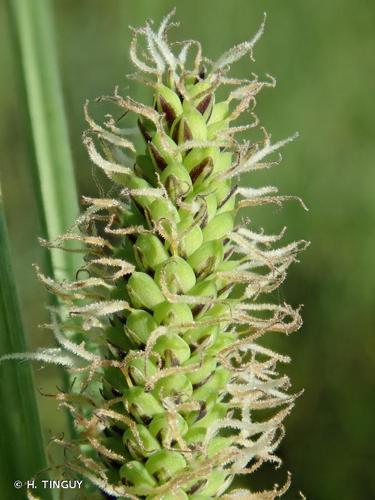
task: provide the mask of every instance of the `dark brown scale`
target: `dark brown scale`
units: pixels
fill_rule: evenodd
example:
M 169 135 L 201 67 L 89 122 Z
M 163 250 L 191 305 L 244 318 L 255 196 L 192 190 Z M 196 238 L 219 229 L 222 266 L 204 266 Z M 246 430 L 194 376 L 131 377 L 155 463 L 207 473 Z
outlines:
M 195 422 L 197 422 L 203 418 L 207 415 L 207 406 L 205 401 L 199 401 L 200 407 L 200 409 L 196 417 Z
M 193 316 L 197 316 L 203 309 L 204 308 L 204 304 L 200 304 L 192 308 L 192 310 Z
M 112 425 L 110 429 L 116 434 L 122 436 L 124 432 L 123 429 L 122 429 L 115 425 Z
M 184 97 L 180 90 L 177 88 L 175 91 L 181 102 L 182 104 L 184 101 Z
M 126 318 L 117 314 L 114 315 L 117 320 L 122 324 L 126 324 L 127 320 Z
M 193 136 L 191 130 L 186 121 L 187 120 L 183 120 L 182 122 L 183 128 L 184 126 L 183 133 L 183 137 L 185 142 L 193 139 Z
M 209 106 L 212 100 L 212 96 L 210 95 L 208 95 L 202 99 L 196 107 L 197 110 L 203 115 Z
M 137 123 L 141 133 L 146 143 L 150 142 L 152 139 L 151 135 L 149 133 L 141 120 L 142 119 L 138 119 Z
M 179 122 L 179 124 L 178 122 L 174 128 L 172 136 L 173 141 L 177 144 L 178 142 L 178 137 L 179 127 L 181 122 Z
M 190 171 L 190 177 L 193 183 L 196 181 L 199 176 L 200 176 L 207 166 L 209 166 L 212 168 L 208 168 L 209 171 L 205 178 L 211 173 L 213 166 L 213 161 L 211 157 L 208 157 L 203 160 Z
M 202 479 L 193 485 L 187 492 L 188 495 L 191 495 L 197 492 L 203 487 L 207 485 L 208 481 L 207 479 Z
M 202 229 L 207 225 L 208 221 L 208 211 L 206 210 L 203 217 L 202 218 L 200 222 L 200 226 Z
M 194 390 L 199 388 L 203 386 L 208 380 L 211 376 L 213 374 L 209 374 L 205 379 L 198 383 L 194 384 L 193 383 L 193 388 Z
M 165 99 L 160 94 L 159 99 L 160 106 L 165 116 L 168 126 L 171 127 L 176 117 L 176 115 L 173 109 Z
M 229 290 L 230 290 L 235 286 L 232 284 L 228 284 L 218 291 L 218 294 L 219 296 L 224 293 L 228 291 Z
M 127 353 L 125 352 L 116 345 L 111 342 L 107 340 L 107 343 L 112 355 L 121 360 L 123 360 L 126 356 Z M 110 359 L 112 358 L 107 358 Z
M 206 336 L 202 336 L 197 342 L 197 344 L 198 346 L 202 344 L 208 339 L 212 336 L 210 335 L 204 335 Z
M 175 367 L 180 365 L 179 361 L 171 350 L 167 349 L 165 352 L 165 360 L 170 366 Z
M 234 247 L 232 247 L 224 253 L 224 261 L 229 260 L 232 255 L 233 255 L 234 251 Z
M 233 186 L 228 194 L 221 202 L 218 206 L 217 209 L 219 209 L 224 206 L 227 201 L 234 195 L 237 190 L 238 186 L 236 185 L 234 186 Z
M 201 280 L 207 277 L 213 271 L 215 264 L 216 260 L 215 257 L 210 257 L 205 261 L 205 265 L 204 268 L 199 271 L 201 272 L 196 273 L 197 278 Z
M 148 142 L 148 145 L 151 156 L 153 157 L 160 171 L 164 170 L 167 165 L 166 161 L 163 158 L 160 154 L 156 147 L 151 143 L 153 142 Z
M 144 424 L 147 425 L 151 422 L 152 418 L 146 415 L 143 415 L 139 417 Z

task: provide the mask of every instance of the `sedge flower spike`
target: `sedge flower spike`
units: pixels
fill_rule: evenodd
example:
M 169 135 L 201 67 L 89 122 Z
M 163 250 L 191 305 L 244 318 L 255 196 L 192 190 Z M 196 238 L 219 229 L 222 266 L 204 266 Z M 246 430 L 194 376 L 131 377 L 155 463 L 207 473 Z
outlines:
M 71 443 L 56 439 L 68 452 L 65 468 L 86 477 L 108 497 L 155 500 L 207 500 L 212 498 L 235 499 L 269 499 L 281 496 L 288 486 L 258 493 L 241 489 L 232 485 L 236 476 L 254 472 L 263 462 L 281 463 L 275 452 L 284 434 L 283 421 L 290 411 L 297 395 L 288 393 L 289 378 L 278 373 L 277 365 L 290 360 L 259 343 L 260 338 L 270 332 L 292 333 L 302 325 L 299 312 L 288 305 L 263 299 L 284 281 L 288 267 L 308 243 L 300 241 L 273 248 L 285 233 L 270 235 L 250 229 L 248 221 L 239 214 L 243 208 L 271 203 L 279 204 L 294 197 L 278 195 L 276 187 L 251 188 L 239 185 L 240 175 L 279 163 L 272 155 L 295 137 L 273 143 L 263 128 L 263 138 L 257 142 L 237 140 L 238 134 L 259 126 L 254 111 L 256 96 L 263 87 L 274 87 L 274 79 L 238 79 L 228 76 L 231 65 L 251 52 L 263 31 L 263 24 L 251 41 L 239 44 L 213 62 L 203 58 L 200 43 L 190 40 L 171 45 L 166 37 L 172 12 L 155 31 L 151 22 L 134 30 L 129 54 L 138 72 L 130 76 L 152 88 L 154 100 L 148 105 L 120 95 L 118 91 L 97 101 L 110 101 L 124 113 L 135 116 L 144 145 L 140 151 L 129 138 L 129 133 L 109 114 L 103 126 L 93 122 L 86 102 L 84 110 L 88 127 L 83 140 L 92 162 L 114 183 L 113 197 L 82 198 L 86 209 L 68 233 L 45 246 L 64 249 L 72 241 L 78 242 L 78 251 L 85 254 L 85 262 L 73 282 L 58 282 L 36 271 L 43 284 L 60 299 L 63 309 L 52 311 L 51 329 L 60 347 L 38 353 L 35 359 L 62 364 L 76 378 L 71 391 L 55 395 L 60 405 L 70 410 L 78 433 L 78 441 Z M 250 108 L 251 124 L 235 125 L 237 118 Z M 228 89 L 226 100 L 217 101 L 217 88 Z

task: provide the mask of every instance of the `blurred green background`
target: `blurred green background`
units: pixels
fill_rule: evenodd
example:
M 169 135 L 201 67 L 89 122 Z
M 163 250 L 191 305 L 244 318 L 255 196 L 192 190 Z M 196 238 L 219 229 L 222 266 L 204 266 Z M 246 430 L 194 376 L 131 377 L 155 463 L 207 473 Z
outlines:
M 192 0 L 185 2 L 166 0 L 54 0 L 54 9 L 56 37 L 69 130 L 80 194 L 97 194 L 96 179 L 80 140 L 84 125 L 82 107 L 85 99 L 112 92 L 115 84 L 138 99 L 144 98 L 145 89 L 125 80 L 125 74 L 133 71 L 128 55 L 130 36 L 128 25 L 141 25 L 147 16 L 158 20 L 175 5 L 181 26 L 171 34 L 174 39 L 195 38 L 202 42 L 205 54 L 212 59 L 239 41 L 250 38 L 261 22 L 263 11 L 268 13 L 266 31 L 255 51 L 256 63 L 244 61 L 233 69 L 238 75 L 247 76 L 252 70 L 262 76 L 269 72 L 279 81 L 275 90 L 264 90 L 258 99 L 257 115 L 276 140 L 299 130 L 301 138 L 283 151 L 284 162 L 275 169 L 247 177 L 247 185 L 275 184 L 286 194 L 299 194 L 311 209 L 306 213 L 292 202 L 283 209 L 267 208 L 248 213 L 256 227 L 263 226 L 271 232 L 288 225 L 287 239 L 311 239 L 312 245 L 291 270 L 287 281 L 280 290 L 280 298 L 294 305 L 303 304 L 304 327 L 301 331 L 288 338 L 273 338 L 274 347 L 291 356 L 294 362 L 286 368 L 296 390 L 305 389 L 287 423 L 287 434 L 280 449 L 284 464 L 278 472 L 268 466 L 252 477 L 251 484 L 261 487 L 285 480 L 287 469 L 293 472 L 293 485 L 286 498 L 297 498 L 300 489 L 310 500 L 365 500 L 375 498 L 374 447 L 375 269 L 372 263 L 375 254 L 374 233 L 375 211 L 375 83 L 375 2 L 371 0 L 318 0 L 311 2 L 296 0 Z M 32 192 L 25 106 L 22 99 L 6 8 L 3 0 L 0 9 L 0 56 L 1 60 L 0 99 L 1 118 L 0 131 L 1 174 L 16 271 L 30 346 L 34 348 L 51 342 L 48 334 L 36 326 L 47 318 L 42 304 L 48 299 L 33 275 L 31 263 L 44 261 L 36 238 L 40 234 Z M 65 427 L 64 415 L 56 410 L 54 399 L 39 397 L 46 438 Z M 59 382 L 57 370 L 36 368 L 37 387 L 51 392 Z M 29 0 L 39 2 L 42 9 L 45 0 Z

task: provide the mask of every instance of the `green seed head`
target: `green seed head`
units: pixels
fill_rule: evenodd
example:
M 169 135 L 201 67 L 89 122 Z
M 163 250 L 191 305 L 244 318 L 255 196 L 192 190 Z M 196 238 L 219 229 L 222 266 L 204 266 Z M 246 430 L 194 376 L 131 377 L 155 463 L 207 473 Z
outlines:
M 81 382 L 73 383 L 73 394 L 61 394 L 58 399 L 71 410 L 80 435 L 72 468 L 95 483 L 107 496 L 145 500 L 208 500 L 212 498 L 258 498 L 252 490 L 233 492 L 232 481 L 236 475 L 256 468 L 264 461 L 276 461 L 275 450 L 283 432 L 283 421 L 296 397 L 287 393 L 288 379 L 279 374 L 278 363 L 289 359 L 262 345 L 261 337 L 271 331 L 290 333 L 301 325 L 298 312 L 266 295 L 277 288 L 304 243 L 298 242 L 276 249 L 272 245 L 282 236 L 269 236 L 251 226 L 241 209 L 283 201 L 274 187 L 252 188 L 241 185 L 240 176 L 271 165 L 274 159 L 271 155 L 291 139 L 272 144 L 269 136 L 254 132 L 246 141 L 237 134 L 255 126 L 235 123 L 242 113 L 255 105 L 255 95 L 265 86 L 273 86 L 273 80 L 237 80 L 229 74 L 231 65 L 250 52 L 263 30 L 263 25 L 253 39 L 235 46 L 214 62 L 202 57 L 200 43 L 189 40 L 178 45 L 168 43 L 169 14 L 156 32 L 150 23 L 134 31 L 130 54 L 143 82 L 153 89 L 153 98 L 146 104 L 116 94 L 108 99 L 120 108 L 124 121 L 133 116 L 138 124 L 142 148 L 136 147 L 111 115 L 101 127 L 85 114 L 90 127 L 84 138 L 91 159 L 117 185 L 112 198 L 89 198 L 91 204 L 76 223 L 77 234 L 71 232 L 50 246 L 61 246 L 64 239 L 77 240 L 87 252 L 82 270 L 89 276 L 71 283 L 57 283 L 40 275 L 42 281 L 59 296 L 65 308 L 60 324 L 55 316 L 52 327 L 59 344 L 58 359 L 78 372 Z M 259 498 L 274 498 L 281 492 L 276 488 Z M 140 40 L 143 36 L 147 55 L 143 57 Z

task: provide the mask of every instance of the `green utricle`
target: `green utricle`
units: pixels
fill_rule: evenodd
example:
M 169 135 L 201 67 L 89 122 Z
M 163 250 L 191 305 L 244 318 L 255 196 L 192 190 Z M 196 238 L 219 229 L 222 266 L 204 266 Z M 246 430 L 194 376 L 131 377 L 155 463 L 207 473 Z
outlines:
M 176 498 L 211 498 L 220 490 L 230 474 L 215 466 L 215 457 L 230 446 L 232 439 L 218 436 L 206 446 L 204 441 L 209 426 L 226 416 L 230 410 L 222 401 L 225 396 L 225 387 L 230 379 L 230 371 L 223 366 L 216 354 L 226 344 L 227 324 L 223 320 L 229 306 L 221 303 L 215 272 L 225 261 L 225 239 L 233 228 L 235 213 L 229 209 L 218 214 L 218 204 L 230 191 L 232 182 L 220 183 L 215 176 L 231 166 L 231 154 L 216 147 L 193 147 L 185 151 L 177 148 L 188 141 L 206 141 L 209 133 L 215 141 L 214 124 L 221 131 L 230 125 L 225 119 L 229 109 L 225 102 L 215 105 L 209 82 L 197 80 L 188 86 L 186 98 L 182 98 L 174 89 L 162 84 L 157 87 L 154 100 L 157 110 L 164 114 L 161 131 L 149 129 L 150 135 L 145 153 L 137 156 L 138 167 L 128 187 L 162 189 L 163 196 L 150 201 L 150 195 L 134 195 L 135 209 L 143 215 L 148 224 L 148 230 L 135 238 L 133 247 L 135 266 L 134 272 L 127 279 L 127 289 L 132 309 L 124 324 L 124 334 L 133 345 L 138 356 L 127 363 L 125 380 L 128 388 L 121 392 L 126 415 L 135 422 L 135 428 L 126 428 L 121 441 L 133 459 L 119 468 L 119 477 L 137 496 L 152 495 L 154 487 L 166 484 L 174 478 L 181 478 Z M 194 478 L 194 471 L 205 465 L 208 460 L 213 462 L 205 475 Z M 170 498 L 166 495 L 157 498 Z

